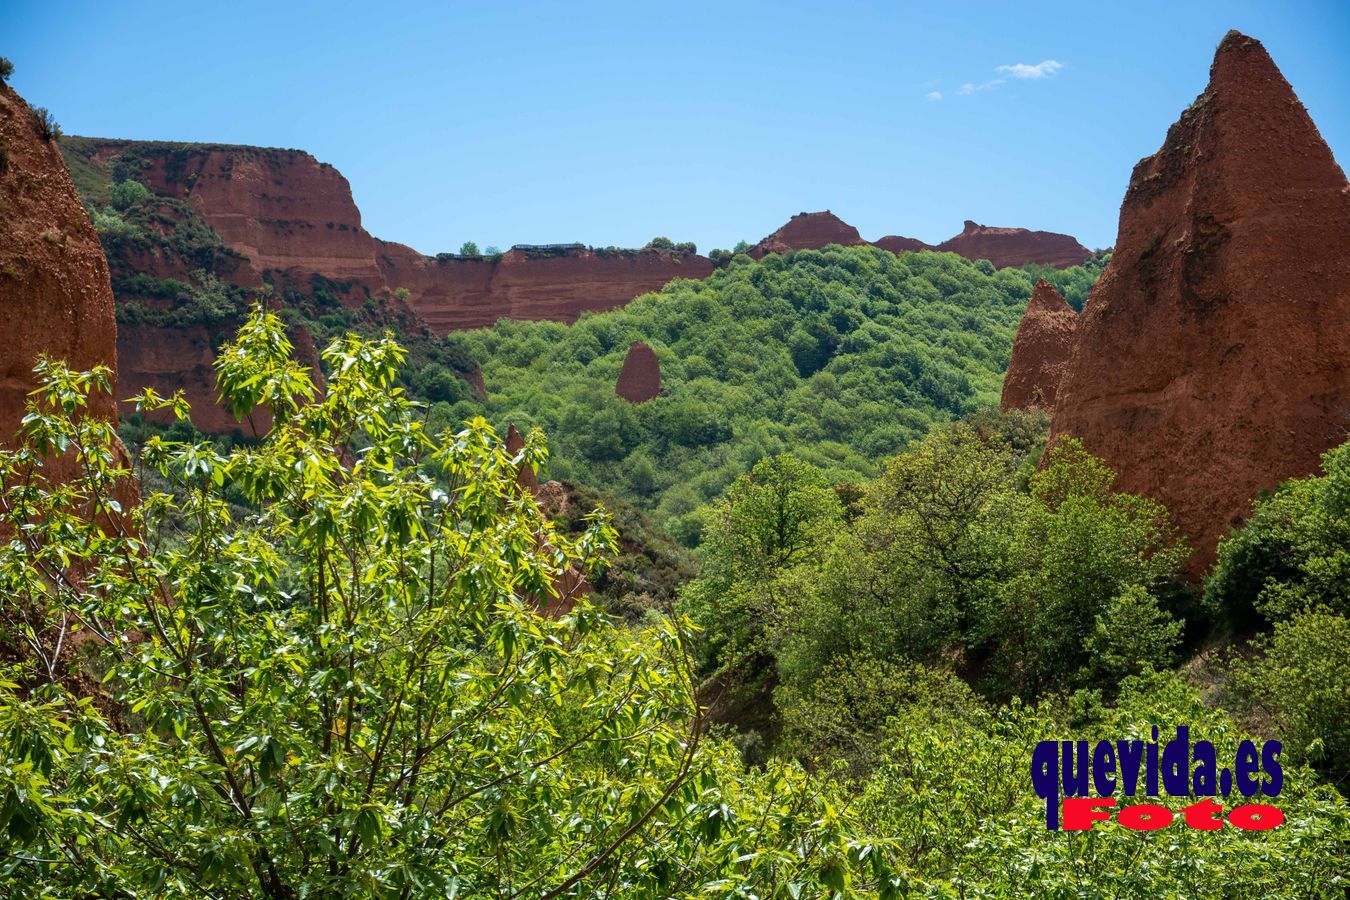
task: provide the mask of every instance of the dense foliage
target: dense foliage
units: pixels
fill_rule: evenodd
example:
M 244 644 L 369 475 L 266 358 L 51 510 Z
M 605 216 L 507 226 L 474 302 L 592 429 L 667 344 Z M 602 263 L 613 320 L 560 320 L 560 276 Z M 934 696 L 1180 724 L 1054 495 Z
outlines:
M 1273 632 L 1257 639 L 1258 657 L 1238 665 L 1238 693 L 1252 709 L 1289 736 L 1292 753 L 1343 786 L 1350 782 L 1350 446 L 1349 442 L 1324 454 L 1322 475 L 1292 480 L 1258 503 L 1250 520 L 1219 546 L 1219 564 L 1207 587 L 1207 598 L 1220 618 L 1240 629 L 1273 622 Z
M 1134 833 L 1109 824 L 1090 834 L 1048 833 L 1026 774 L 1031 745 L 1044 738 L 1134 736 L 1186 722 L 1229 753 L 1246 730 L 1175 675 L 1153 673 L 1150 648 L 1097 633 L 1105 616 L 1127 637 L 1175 633 L 1160 589 L 1173 564 L 1163 512 L 1154 505 L 1108 494 L 1109 472 L 1071 444 L 1035 475 L 1036 421 L 983 417 L 915 443 L 863 489 L 838 484 L 792 457 L 765 458 L 714 508 L 704 576 L 689 590 L 691 607 L 723 590 L 727 622 L 702 613 L 710 640 L 693 660 L 689 622 L 652 606 L 637 627 L 616 622 L 583 599 L 565 613 L 552 588 L 569 565 L 598 577 L 615 542 L 610 521 L 579 489 L 557 529 L 517 487 L 517 470 L 547 457 L 537 436 L 513 457 L 483 420 L 432 434 L 425 413 L 393 384 L 404 352 L 390 341 L 336 340 L 323 353 L 329 377 L 322 391 L 293 363 L 280 319 L 257 312 L 219 360 L 221 390 L 240 410 L 265 405 L 278 425 L 260 442 L 228 446 L 150 437 L 140 459 L 168 489 L 131 503 L 112 428 L 79 412 L 108 378 L 44 361 L 19 448 L 0 455 L 0 620 L 12 645 L 0 685 L 0 891 L 9 896 L 899 897 L 904 896 L 1342 896 L 1350 820 L 1344 799 L 1307 768 L 1287 766 L 1279 830 Z M 782 668 L 777 703 L 792 739 L 751 769 L 700 707 L 695 664 L 722 661 L 733 646 Z M 878 635 L 867 635 L 859 605 L 828 614 L 834 569 L 846 576 L 848 541 L 879 574 Z M 1029 662 L 983 679 L 974 657 L 998 658 L 990 604 L 1043 619 L 1010 630 Z M 1109 648 L 1118 669 L 1100 673 L 1079 657 L 1048 658 L 1071 638 Z M 1033 704 L 982 699 L 964 681 L 993 696 L 1079 686 Z M 922 608 L 939 624 L 916 638 L 903 623 Z M 144 396 L 143 403 L 185 414 L 181 399 Z M 813 661 L 809 640 L 820 639 L 829 659 Z
M 893 458 L 847 510 L 821 473 L 789 456 L 763 460 L 712 508 L 701 576 L 686 589 L 684 606 L 704 631 L 702 669 L 711 676 L 753 692 L 776 682 L 779 705 L 809 733 L 831 718 L 822 707 L 850 708 L 855 701 L 876 708 L 869 727 L 881 725 L 893 703 L 840 699 L 850 690 L 912 691 L 919 680 L 903 675 L 904 663 L 916 663 L 957 673 L 990 697 L 1037 697 L 1048 691 L 1076 688 L 1111 689 L 1125 676 L 1172 663 L 1182 625 L 1164 606 L 1175 571 L 1187 553 L 1174 540 L 1165 510 L 1152 501 L 1111 491 L 1113 474 L 1071 440 L 1049 450 L 1043 469 L 1026 476 L 1021 465 L 1040 446 L 1030 439 L 1028 416 L 1015 414 L 984 430 L 963 422 L 940 431 Z
M 915 253 L 893 254 L 870 247 L 832 247 L 752 260 L 743 254 L 704 281 L 677 281 L 616 311 L 585 315 L 573 326 L 544 322 L 499 322 L 494 328 L 450 336 L 482 368 L 491 399 L 444 410 L 447 420 L 482 412 L 497 424 L 540 425 L 551 437 L 553 475 L 598 485 L 653 512 L 656 521 L 685 543 L 696 544 L 703 522 L 701 510 L 760 460 L 789 450 L 836 482 L 875 475 L 878 462 L 941 423 L 997 403 L 1012 341 L 1038 272 L 980 266 L 953 254 Z M 652 345 L 660 361 L 664 394 L 635 407 L 614 395 L 615 382 L 627 348 L 638 339 Z M 1053 273 L 1058 280 L 1085 293 L 1100 269 L 1095 266 Z
M 481 419 L 456 434 L 428 435 L 414 406 L 391 384 L 403 352 L 391 342 L 338 341 L 324 352 L 331 375 L 323 395 L 293 362 L 279 319 L 259 313 L 219 361 L 221 390 L 239 409 L 266 406 L 277 425 L 263 443 L 222 454 L 211 444 L 151 439 L 142 459 L 175 487 L 130 509 L 116 501 L 126 482 L 109 425 L 77 415 L 92 390 L 106 390 L 108 372 L 76 373 L 48 363 L 17 452 L 0 451 L 0 488 L 9 540 L 0 552 L 0 613 L 23 658 L 0 682 L 0 889 L 8 896 L 595 896 L 596 884 L 617 896 L 693 892 L 732 874 L 748 883 L 816 886 L 857 856 L 825 793 L 802 790 L 803 774 L 789 764 L 745 774 L 724 748 L 704 744 L 679 619 L 658 619 L 638 631 L 616 626 L 584 601 L 566 615 L 541 615 L 567 565 L 593 571 L 614 535 L 602 513 L 575 539 L 557 533 L 516 486 L 517 467 L 543 459 L 535 442 L 512 458 Z M 70 693 L 70 674 L 106 670 L 102 707 Z M 46 478 L 52 454 L 64 452 L 81 473 L 62 485 Z M 880 852 L 865 870 L 871 885 L 891 877 Z M 185 414 L 182 399 L 147 396 L 143 403 Z M 72 660 L 69 629 L 78 622 L 83 660 Z M 237 494 L 254 511 L 240 517 L 226 499 Z

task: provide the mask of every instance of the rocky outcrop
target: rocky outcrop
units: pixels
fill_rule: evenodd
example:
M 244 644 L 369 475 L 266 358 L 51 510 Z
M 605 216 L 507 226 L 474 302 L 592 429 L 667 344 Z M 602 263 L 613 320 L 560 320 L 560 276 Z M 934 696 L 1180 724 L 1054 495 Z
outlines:
M 521 245 L 498 257 L 426 256 L 404 245 L 377 239 L 365 230 L 348 181 L 338 170 L 302 151 L 225 145 L 179 144 L 72 138 L 66 151 L 93 166 L 138 179 L 159 194 L 185 201 L 239 256 L 241 263 L 223 276 L 242 287 L 258 287 L 266 277 L 277 283 L 304 284 L 315 274 L 329 280 L 344 305 L 359 309 L 371 296 L 386 298 L 406 289 L 406 304 L 438 333 L 491 325 L 500 318 L 575 321 L 582 312 L 613 309 L 676 278 L 704 278 L 714 270 L 711 260 L 693 253 L 657 250 L 593 250 L 580 245 Z M 139 263 L 158 277 L 183 277 L 164 271 L 168 264 L 148 258 Z
M 7 85 L 0 81 L 0 405 L 0 443 L 10 444 L 23 416 L 27 393 L 34 388 L 33 361 L 42 353 L 65 360 L 72 368 L 86 370 L 100 364 L 116 368 L 116 327 L 113 298 L 105 256 L 55 142 L 42 136 L 26 103 Z M 89 412 L 108 419 L 115 417 L 115 395 L 93 397 Z
M 918 239 L 896 235 L 887 235 L 873 242 L 872 245 L 892 253 L 899 253 L 909 251 L 933 250 L 933 247 Z
M 1163 501 L 1197 550 L 1190 573 L 1197 576 L 1213 561 L 1219 537 L 1248 514 L 1252 500 L 1285 479 L 1314 472 L 1321 452 L 1345 440 L 1350 414 L 1350 186 L 1310 117 L 1259 41 L 1231 31 L 1218 48 L 1207 88 L 1171 128 L 1160 150 L 1136 165 L 1123 203 L 1113 259 L 1087 300 L 1051 421 L 1054 436 L 1074 435 L 1119 473 L 1118 488 Z
M 662 385 L 659 360 L 650 346 L 642 342 L 634 342 L 629 348 L 616 383 L 616 392 L 618 396 L 634 404 L 639 404 L 655 398 L 661 393 Z
M 759 258 L 768 253 L 785 253 L 791 250 L 816 249 L 832 244 L 851 246 L 866 244 L 856 228 L 844 222 L 828 210 L 821 212 L 803 212 L 793 216 L 788 222 L 772 234 L 762 240 L 748 251 L 752 257 Z
M 1043 231 L 1033 231 L 1023 228 L 1006 228 L 985 226 L 966 219 L 962 233 L 934 247 L 941 252 L 953 252 L 972 260 L 987 259 L 997 268 L 1018 267 L 1031 263 L 1060 268 L 1081 264 L 1093 253 L 1069 235 Z
M 207 433 L 228 434 L 237 429 L 245 433 L 249 430 L 216 401 L 213 337 L 205 327 L 185 326 L 169 329 L 147 324 L 127 324 L 119 329 L 117 339 L 118 353 L 126 374 L 122 378 L 122 398 L 131 398 L 148 387 L 166 398 L 180 389 L 191 406 L 191 420 L 197 428 Z M 170 413 L 164 411 L 151 417 L 166 424 L 172 421 Z M 123 415 L 130 415 L 132 406 L 128 404 L 123 410 Z
M 857 229 L 828 211 L 798 214 L 782 227 L 749 250 L 751 256 L 759 258 L 769 253 L 785 253 L 791 250 L 819 249 L 831 244 L 850 246 L 870 244 L 893 253 L 927 250 L 953 252 L 972 260 L 987 259 L 997 267 L 1018 267 L 1031 263 L 1060 268 L 1081 264 L 1094 254 L 1070 235 L 1019 228 L 999 228 L 984 226 L 967 220 L 962 233 L 935 246 L 914 238 L 896 235 L 885 236 L 874 242 L 863 240 Z
M 1001 407 L 1003 411 L 1036 407 L 1048 410 L 1053 408 L 1059 384 L 1072 349 L 1078 316 L 1069 304 L 1048 281 L 1038 279 L 1016 336 L 1002 392 Z

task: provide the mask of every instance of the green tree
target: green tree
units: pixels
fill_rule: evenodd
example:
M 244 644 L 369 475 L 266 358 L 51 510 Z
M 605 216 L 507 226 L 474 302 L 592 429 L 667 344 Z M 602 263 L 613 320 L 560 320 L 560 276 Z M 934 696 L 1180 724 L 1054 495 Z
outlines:
M 1250 519 L 1220 544 L 1218 565 L 1206 586 L 1206 601 L 1236 629 L 1250 628 L 1260 620 L 1275 622 L 1308 608 L 1320 608 L 1350 617 L 1350 441 L 1323 454 L 1322 475 L 1285 482 L 1272 495 L 1258 502 Z
M 110 204 L 119 211 L 123 211 L 149 198 L 152 194 L 147 187 L 138 181 L 129 179 L 124 181 L 118 182 L 111 187 L 108 194 Z
M 1350 618 L 1322 610 L 1310 610 L 1276 623 L 1273 633 L 1256 642 L 1261 654 L 1238 666 L 1237 683 L 1243 696 L 1260 718 L 1274 722 L 1292 760 L 1307 763 L 1343 788 L 1350 776 Z
M 476 257 L 481 255 L 477 244 L 472 241 L 465 241 L 459 249 L 459 255 L 466 256 Z
M 588 602 L 548 616 L 565 569 L 595 574 L 615 535 L 601 511 L 575 537 L 559 533 L 515 487 L 517 463 L 481 418 L 455 434 L 428 435 L 420 412 L 393 383 L 405 353 L 393 342 L 341 338 L 322 353 L 330 375 L 322 395 L 297 364 L 278 318 L 256 311 L 218 358 L 220 391 L 239 415 L 265 408 L 274 426 L 257 443 L 231 448 L 155 435 L 146 442 L 142 462 L 171 490 L 123 506 L 128 478 L 110 424 L 82 414 L 92 393 L 108 390 L 109 371 L 78 373 L 44 360 L 18 449 L 0 451 L 0 528 L 13 537 L 0 547 L 0 617 L 21 645 L 0 678 L 0 889 L 5 895 L 206 896 L 705 896 L 731 878 L 804 896 L 843 886 L 872 891 L 896 878 L 894 847 L 857 839 L 838 792 L 786 763 L 747 773 L 726 747 L 704 738 L 679 619 L 660 619 L 637 631 L 619 627 Z M 187 403 L 144 392 L 142 408 L 187 416 Z M 90 670 L 106 673 L 97 703 L 72 693 Z M 532 436 L 523 456 L 539 462 L 545 450 Z
M 42 139 L 48 141 L 58 141 L 62 136 L 62 130 L 52 113 L 46 107 L 31 107 L 30 112 L 31 120 Z
M 704 537 L 704 563 L 700 579 L 689 586 L 684 599 L 685 607 L 704 631 L 708 668 L 739 668 L 749 680 L 762 673 L 765 661 L 771 658 L 771 641 L 788 600 L 785 578 L 796 564 L 811 558 L 842 519 L 841 504 L 821 472 L 786 454 L 763 460 L 732 486 L 725 499 L 711 508 Z

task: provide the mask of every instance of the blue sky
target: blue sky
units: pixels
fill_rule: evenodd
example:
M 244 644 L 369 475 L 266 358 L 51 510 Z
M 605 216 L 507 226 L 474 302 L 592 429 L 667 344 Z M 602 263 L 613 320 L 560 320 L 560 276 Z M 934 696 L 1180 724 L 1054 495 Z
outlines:
M 12 84 L 34 104 L 50 107 L 68 133 L 129 138 L 225 142 L 302 148 L 348 176 L 369 231 L 429 253 L 454 249 L 467 239 L 484 245 L 577 240 L 596 245 L 639 245 L 658 233 L 705 249 L 761 238 L 799 210 L 831 209 L 871 238 L 894 232 L 937 242 L 959 231 L 963 219 L 1069 232 L 1094 248 L 1114 242 L 1119 204 L 1133 163 L 1159 147 L 1167 127 L 1204 87 L 1214 47 L 1230 27 L 1264 41 L 1345 166 L 1350 153 L 1350 3 L 859 3 L 467 4 L 219 3 L 80 3 L 0 1 L 0 51 L 17 65 Z

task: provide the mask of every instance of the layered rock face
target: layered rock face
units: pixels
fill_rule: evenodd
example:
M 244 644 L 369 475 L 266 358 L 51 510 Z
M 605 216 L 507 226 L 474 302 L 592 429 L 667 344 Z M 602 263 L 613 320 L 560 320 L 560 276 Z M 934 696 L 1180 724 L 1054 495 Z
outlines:
M 377 239 L 365 231 L 347 179 L 336 169 L 301 151 L 238 146 L 153 143 L 75 138 L 79 153 L 96 165 L 119 168 L 160 194 L 185 200 L 245 262 L 226 277 L 243 287 L 261 286 L 264 272 L 302 282 L 315 273 L 341 285 L 343 303 L 357 308 L 370 296 L 408 290 L 407 304 L 437 332 L 488 326 L 500 318 L 574 321 L 582 312 L 615 308 L 676 278 L 702 278 L 712 273 L 712 262 L 697 254 L 650 250 L 603 252 L 576 245 L 515 248 L 498 259 L 451 256 L 428 257 L 404 245 Z M 174 277 L 173 273 L 156 271 L 157 261 L 148 259 L 135 264 L 160 277 Z
M 803 212 L 793 216 L 786 224 L 760 242 L 748 251 L 752 257 L 759 258 L 768 253 L 785 253 L 791 250 L 816 249 L 832 244 L 852 246 L 865 244 L 857 229 L 827 211 L 810 213 Z
M 23 417 L 27 393 L 36 387 L 32 369 L 37 356 L 42 353 L 65 360 L 73 369 L 86 370 L 101 364 L 117 369 L 116 328 L 113 297 L 104 253 L 56 145 L 42 136 L 26 103 L 7 85 L 0 81 L 0 132 L 6 159 L 0 167 L 0 327 L 0 443 L 9 444 Z M 90 412 L 103 418 L 114 419 L 116 394 L 92 398 Z
M 246 256 L 256 271 L 291 269 L 318 273 L 337 281 L 352 279 L 378 285 L 381 276 L 375 257 L 375 242 L 362 227 L 360 214 L 352 198 L 350 185 L 338 170 L 301 151 L 231 146 L 151 145 L 165 149 L 137 154 L 143 162 L 138 179 L 156 192 L 183 199 L 219 233 L 229 247 Z M 128 145 L 110 142 L 98 152 L 105 158 L 119 155 Z
M 423 321 L 437 333 L 488 326 L 501 318 L 574 322 L 583 312 L 609 310 L 623 305 L 641 294 L 658 290 L 676 278 L 703 279 L 713 272 L 713 263 L 705 257 L 690 253 L 650 250 L 595 251 L 579 245 L 532 249 L 519 246 L 496 258 L 425 257 L 403 246 L 381 242 L 380 266 L 386 283 L 411 290 L 409 303 Z
M 1196 576 L 1213 562 L 1218 539 L 1248 514 L 1252 500 L 1281 481 L 1314 472 L 1321 452 L 1345 440 L 1350 417 L 1350 186 L 1306 111 L 1259 41 L 1231 31 L 1217 50 L 1207 89 L 1170 129 L 1161 150 L 1136 165 L 1123 205 L 1114 257 L 1086 303 L 1051 421 L 1054 436 L 1076 436 L 1119 473 L 1119 489 L 1154 497 L 1166 505 L 1197 551 L 1190 572 Z
M 644 342 L 635 342 L 630 346 L 616 383 L 616 394 L 631 403 L 639 404 L 655 398 L 661 393 L 662 385 L 659 361 L 651 347 Z
M 1031 263 L 1063 268 L 1084 263 L 1093 253 L 1069 235 L 1018 228 L 999 228 L 984 226 L 967 220 L 962 233 L 937 245 L 930 245 L 918 239 L 891 234 L 872 242 L 862 239 L 858 230 L 828 211 L 801 213 L 748 251 L 751 256 L 759 258 L 769 253 L 785 253 L 791 250 L 819 249 L 831 244 L 850 246 L 869 244 L 893 253 L 928 250 L 954 252 L 971 260 L 988 259 L 997 267 L 1018 267 Z
M 1025 314 L 1019 326 L 1004 383 L 1001 401 L 1002 411 L 1037 407 L 1048 410 L 1053 408 L 1059 384 L 1072 350 L 1078 317 L 1076 312 L 1049 282 L 1039 279 L 1035 286 Z
M 966 219 L 962 233 L 937 245 L 934 249 L 943 252 L 954 252 L 969 259 L 987 259 L 997 268 L 1022 266 L 1028 263 L 1036 263 L 1057 268 L 1064 268 L 1080 264 L 1092 256 L 1092 252 L 1069 235 L 1043 231 L 1033 231 L 1023 228 L 1006 228 L 985 226 Z

